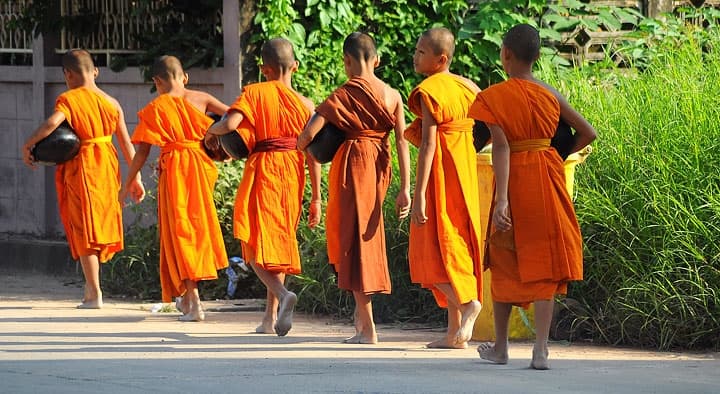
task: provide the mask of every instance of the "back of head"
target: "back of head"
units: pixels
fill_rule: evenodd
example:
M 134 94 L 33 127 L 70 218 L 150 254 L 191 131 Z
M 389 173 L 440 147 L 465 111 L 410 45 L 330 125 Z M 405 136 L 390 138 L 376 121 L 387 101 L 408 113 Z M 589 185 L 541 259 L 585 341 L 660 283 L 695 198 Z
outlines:
M 503 39 L 503 45 L 513 53 L 516 58 L 528 64 L 532 64 L 537 58 L 540 52 L 540 39 L 538 30 L 527 24 L 519 24 L 508 30 Z
M 95 65 L 89 52 L 83 49 L 72 49 L 63 54 L 61 62 L 64 69 L 80 74 L 89 73 L 94 72 Z
M 433 51 L 433 54 L 437 56 L 445 54 L 448 58 L 448 64 L 452 60 L 455 49 L 455 38 L 453 33 L 449 29 L 442 27 L 435 27 L 437 28 L 432 28 L 422 33 L 421 37 L 425 38 Z
M 263 64 L 276 69 L 281 72 L 284 72 L 288 70 L 294 65 L 296 61 L 293 48 L 292 43 L 286 39 L 282 38 L 273 38 L 264 43 L 261 49 L 261 55 Z
M 343 54 L 347 55 L 359 61 L 369 61 L 378 55 L 375 41 L 372 37 L 365 33 L 355 32 L 347 36 L 343 45 Z
M 182 65 L 179 59 L 174 56 L 165 55 L 157 58 L 153 64 L 152 71 L 152 76 L 168 81 L 181 77 L 185 75 Z

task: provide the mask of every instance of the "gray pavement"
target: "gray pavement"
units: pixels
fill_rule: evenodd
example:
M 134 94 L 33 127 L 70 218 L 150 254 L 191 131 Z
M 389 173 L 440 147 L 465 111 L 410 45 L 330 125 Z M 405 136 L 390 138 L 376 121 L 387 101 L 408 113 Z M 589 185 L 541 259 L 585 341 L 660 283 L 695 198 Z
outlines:
M 528 343 L 511 343 L 510 364 L 503 366 L 488 364 L 477 357 L 475 342 L 466 350 L 432 350 L 424 348 L 424 344 L 438 337 L 443 331 L 380 325 L 378 345 L 347 345 L 339 342 L 354 332 L 352 326 L 323 318 L 297 315 L 292 330 L 287 337 L 253 334 L 261 315 L 253 301 L 206 301 L 205 306 L 211 310 L 202 324 L 177 322 L 178 312 L 152 312 L 153 305 L 108 299 L 103 310 L 77 310 L 75 306 L 81 294 L 78 283 L 61 278 L 23 274 L 0 274 L 0 393 L 230 393 L 545 393 L 720 393 L 720 353 L 670 353 L 558 343 L 551 344 L 551 371 L 536 371 L 528 369 L 532 345 Z

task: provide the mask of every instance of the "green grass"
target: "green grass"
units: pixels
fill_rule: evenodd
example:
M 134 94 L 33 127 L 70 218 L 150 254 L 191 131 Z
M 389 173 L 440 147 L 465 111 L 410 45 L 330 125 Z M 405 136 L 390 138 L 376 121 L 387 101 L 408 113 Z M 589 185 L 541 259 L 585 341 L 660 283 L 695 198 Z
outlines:
M 720 52 L 705 50 L 691 38 L 681 45 L 662 48 L 664 56 L 656 57 L 643 72 L 595 68 L 559 73 L 545 70 L 542 77 L 565 93 L 570 101 L 596 128 L 599 134 L 593 153 L 585 164 L 578 167 L 576 175 L 576 208 L 585 241 L 585 282 L 571 286 L 569 297 L 579 300 L 588 312 L 587 316 L 577 315 L 577 333 L 599 342 L 666 349 L 677 348 L 717 348 L 720 331 L 720 249 L 717 240 L 720 235 L 720 145 L 718 129 L 720 122 Z M 712 47 L 717 48 L 720 41 L 715 37 Z

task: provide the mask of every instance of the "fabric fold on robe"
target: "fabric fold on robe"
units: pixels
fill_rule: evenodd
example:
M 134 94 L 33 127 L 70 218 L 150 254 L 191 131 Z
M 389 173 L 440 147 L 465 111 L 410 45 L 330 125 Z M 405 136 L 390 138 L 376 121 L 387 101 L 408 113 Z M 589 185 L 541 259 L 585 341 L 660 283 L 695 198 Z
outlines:
M 480 236 L 481 232 L 478 177 L 472 129 L 474 123 L 466 114 L 475 96 L 474 91 L 459 77 L 444 73 L 438 73 L 427 78 L 412 91 L 408 100 L 409 109 L 417 116 L 405 132 L 406 137 L 419 134 L 421 139 L 421 102 L 426 105 L 437 124 L 436 150 L 434 156 L 426 196 L 426 214 L 428 221 L 421 226 L 410 223 L 409 258 L 411 280 L 432 291 L 439 306 L 447 308 L 447 298 L 433 286 L 439 283 L 450 283 L 461 303 L 482 299 L 482 273 L 480 253 Z
M 117 252 L 123 249 L 122 208 L 117 198 L 121 182 L 117 151 L 112 143 L 112 135 L 116 131 L 119 118 L 119 112 L 113 103 L 101 94 L 88 88 L 80 87 L 61 94 L 56 100 L 55 109 L 63 113 L 71 126 L 82 142 L 79 154 L 69 161 L 58 165 L 55 174 L 55 181 L 60 215 L 73 258 L 77 260 L 80 256 L 98 253 L 99 262 L 106 262 Z
M 228 110 L 241 112 L 244 117 L 237 131 L 246 142 L 251 152 L 246 162 L 242 179 L 237 190 L 233 216 L 234 236 L 241 241 L 244 256 L 246 260 L 255 262 L 267 271 L 294 274 L 302 273 L 296 232 L 302 210 L 302 202 L 305 183 L 305 161 L 303 153 L 296 149 L 297 138 L 312 114 L 297 94 L 279 81 L 268 81 L 245 86 L 242 93 Z
M 162 94 L 137 113 L 139 122 L 132 136 L 132 143 L 142 142 L 160 146 L 158 196 L 158 227 L 160 235 L 160 275 L 163 302 L 171 302 L 173 298 L 184 294 L 186 290 L 183 280 L 199 281 L 217 279 L 217 270 L 227 267 L 228 260 L 214 202 L 213 192 L 218 173 L 215 163 L 202 151 L 201 145 L 206 131 L 213 121 L 184 98 Z
M 345 290 L 362 292 L 366 294 L 391 293 L 391 283 L 388 269 L 382 206 L 391 178 L 391 161 L 388 137 L 395 124 L 395 116 L 386 109 L 381 93 L 374 92 L 367 80 L 357 77 L 350 80 L 335 90 L 315 111 L 344 132 L 346 138 L 332 160 L 328 181 L 328 198 L 326 218 L 328 257 L 337 275 L 338 287 Z
M 563 161 L 554 148 L 536 149 L 523 149 L 521 145 L 528 145 L 529 140 L 551 139 L 554 134 L 560 117 L 560 107 L 556 98 L 546 87 L 534 82 L 513 78 L 489 88 L 478 94 L 470 110 L 470 117 L 502 127 L 511 147 L 519 147 L 511 151 L 508 193 L 513 226 L 511 231 L 499 232 L 491 225 L 486 257 L 487 264 L 492 271 L 492 294 L 494 300 L 525 306 L 532 301 L 553 299 L 555 294 L 566 294 L 568 281 L 581 280 L 583 275 L 581 234 L 571 199 L 567 191 Z

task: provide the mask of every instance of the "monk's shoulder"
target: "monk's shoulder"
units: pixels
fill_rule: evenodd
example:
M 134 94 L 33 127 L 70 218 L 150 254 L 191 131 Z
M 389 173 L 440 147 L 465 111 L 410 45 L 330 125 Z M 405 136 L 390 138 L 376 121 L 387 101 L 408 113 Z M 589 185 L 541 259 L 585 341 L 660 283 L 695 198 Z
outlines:
M 315 110 L 315 105 L 312 100 L 304 96 L 299 93 L 295 92 L 297 96 L 305 107 L 311 112 Z
M 101 89 L 96 87 L 90 91 L 100 97 L 100 99 L 105 101 L 107 105 L 108 105 L 112 108 L 119 113 L 122 113 L 122 108 L 118 100 L 112 96 Z

